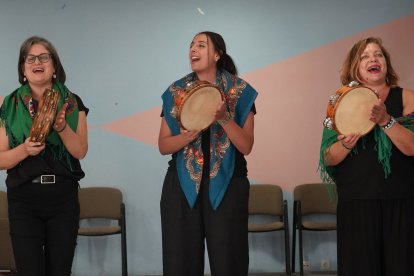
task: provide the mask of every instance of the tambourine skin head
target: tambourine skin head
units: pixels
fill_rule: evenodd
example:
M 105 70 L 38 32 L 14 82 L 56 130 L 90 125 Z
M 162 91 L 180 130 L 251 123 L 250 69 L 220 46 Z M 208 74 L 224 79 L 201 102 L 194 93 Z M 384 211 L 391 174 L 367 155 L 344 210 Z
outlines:
M 49 134 L 52 125 L 55 120 L 56 113 L 57 107 L 59 101 L 60 95 L 58 92 L 51 89 L 46 89 L 43 95 L 43 97 L 39 104 L 37 112 L 33 120 L 32 125 L 30 132 L 30 140 L 33 142 L 39 142 L 44 144 L 48 134 Z
M 358 85 L 353 87 L 345 86 L 336 91 L 339 96 L 333 106 L 330 109 L 328 104 L 327 118 L 331 118 L 332 122 L 332 128 L 340 134 L 347 135 L 353 133 L 359 133 L 363 136 L 367 134 L 375 127 L 375 123 L 370 120 L 370 113 L 373 106 L 378 102 L 378 96 L 373 90 L 364 86 Z
M 185 95 L 182 100 L 180 106 L 178 106 L 178 114 L 177 119 L 179 120 L 180 124 L 183 129 L 201 131 L 207 129 L 214 121 L 214 113 L 223 100 L 223 94 L 218 87 L 210 83 L 203 81 L 199 81 L 191 86 L 189 90 L 181 94 Z

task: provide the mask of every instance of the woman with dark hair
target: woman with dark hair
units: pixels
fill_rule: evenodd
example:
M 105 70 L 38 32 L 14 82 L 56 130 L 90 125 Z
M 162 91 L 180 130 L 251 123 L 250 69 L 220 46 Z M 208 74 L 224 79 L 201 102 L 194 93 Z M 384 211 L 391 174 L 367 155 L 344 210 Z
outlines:
M 249 184 L 247 176 L 247 164 L 244 156 L 251 152 L 254 140 L 254 122 L 256 91 L 246 82 L 238 77 L 236 67 L 231 57 L 227 54 L 224 40 L 219 34 L 211 32 L 201 32 L 194 37 L 190 46 L 189 56 L 192 72 L 174 83 L 163 93 L 163 111 L 158 143 L 161 154 L 173 154 L 164 182 L 161 200 L 161 211 L 163 254 L 163 267 L 165 276 L 204 276 L 204 254 L 206 242 L 210 264 L 211 276 L 247 275 L 249 258 L 248 253 L 248 210 Z M 174 108 L 174 103 L 179 94 L 186 90 L 187 85 L 195 81 L 206 81 L 217 86 L 224 94 L 225 100 L 217 106 L 216 110 L 212 115 L 214 121 L 208 128 L 202 131 L 182 129 Z
M 66 75 L 54 46 L 46 39 L 34 36 L 25 40 L 21 46 L 18 62 L 18 73 L 21 86 L 4 98 L 0 111 L 0 169 L 7 170 L 6 186 L 7 186 L 10 232 L 17 269 L 19 276 L 41 276 L 45 275 L 56 276 L 70 275 L 75 250 L 79 220 L 78 181 L 84 177 L 79 160 L 85 157 L 88 149 L 86 116 L 88 111 L 78 96 L 70 92 L 65 85 Z M 60 94 L 54 121 L 44 143 L 33 141 L 30 132 L 34 118 L 40 111 L 38 106 L 42 104 L 43 94 L 49 89 L 53 89 Z
M 379 98 L 370 111 L 370 120 L 375 123 L 374 129 L 362 138 L 360 133 L 339 136 L 334 130 L 324 129 L 320 153 L 321 176 L 324 181 L 336 184 L 338 200 L 337 212 L 338 260 L 338 276 L 375 276 L 414 275 L 414 207 L 414 92 L 397 86 L 398 77 L 391 64 L 390 56 L 379 38 L 370 37 L 356 42 L 348 53 L 342 67 L 341 78 L 342 85 L 348 85 L 351 81 L 355 81 L 375 91 Z

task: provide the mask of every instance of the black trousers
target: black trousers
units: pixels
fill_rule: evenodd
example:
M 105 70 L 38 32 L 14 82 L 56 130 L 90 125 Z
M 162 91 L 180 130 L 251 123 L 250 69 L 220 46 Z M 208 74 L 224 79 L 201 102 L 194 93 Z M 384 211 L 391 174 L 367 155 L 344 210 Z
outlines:
M 15 259 L 18 273 L 19 276 L 63 276 L 70 275 L 76 245 L 77 233 L 79 226 L 79 216 L 78 183 L 74 181 L 70 180 L 68 182 L 64 182 L 52 184 L 26 183 L 20 186 L 13 188 L 8 188 L 9 218 L 10 220 L 10 231 Z
M 208 181 L 202 181 L 201 188 L 195 205 L 191 210 L 182 191 L 175 171 L 168 171 L 164 182 L 161 200 L 161 211 L 163 254 L 163 266 L 164 276 L 199 276 L 204 275 L 204 262 L 205 242 L 207 246 L 211 273 L 212 276 L 246 276 L 248 272 L 249 259 L 248 244 L 248 201 L 250 184 L 247 177 L 233 178 L 220 205 L 216 211 L 211 206 L 208 194 Z
M 414 275 L 414 199 L 410 199 L 382 200 L 358 200 L 342 201 L 339 199 L 337 211 L 337 219 L 338 227 L 337 231 L 338 239 L 338 276 L 383 276 Z

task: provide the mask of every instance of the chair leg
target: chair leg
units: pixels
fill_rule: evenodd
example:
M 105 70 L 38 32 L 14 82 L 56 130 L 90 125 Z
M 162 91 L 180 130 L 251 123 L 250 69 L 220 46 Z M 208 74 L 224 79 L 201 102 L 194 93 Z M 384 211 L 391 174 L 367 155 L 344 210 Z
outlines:
M 303 242 L 302 229 L 303 231 L 302 224 L 301 209 L 300 202 L 299 202 L 297 207 L 298 209 L 298 230 L 299 248 L 299 257 L 300 275 L 302 276 L 304 275 L 303 262 Z
M 122 246 L 122 276 L 126 276 L 128 275 L 127 264 L 127 252 L 126 237 L 125 228 L 121 234 L 121 236 L 122 242 L 121 240 Z
M 285 258 L 286 266 L 285 264 L 286 270 L 286 272 L 288 276 L 291 276 L 291 267 L 290 260 L 289 243 L 290 245 L 289 238 L 289 226 L 288 215 L 287 206 L 287 202 L 285 199 L 283 207 L 284 215 L 284 223 L 285 231 L 284 229 L 285 235 Z
M 297 203 L 298 202 L 294 201 L 293 211 L 293 215 L 292 234 L 292 254 L 291 265 L 292 267 L 291 272 L 294 273 L 295 271 L 295 267 L 296 241 L 297 222 Z
M 127 262 L 127 250 L 126 233 L 126 229 L 125 212 L 125 208 L 124 204 L 122 204 L 121 209 L 122 214 L 121 225 L 121 237 L 122 263 L 122 276 L 126 276 L 128 275 Z

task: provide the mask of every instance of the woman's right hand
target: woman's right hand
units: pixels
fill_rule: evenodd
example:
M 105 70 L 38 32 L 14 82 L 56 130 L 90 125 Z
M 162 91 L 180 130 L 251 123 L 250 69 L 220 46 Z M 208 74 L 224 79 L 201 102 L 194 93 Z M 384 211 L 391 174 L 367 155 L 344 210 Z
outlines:
M 29 137 L 22 143 L 16 147 L 10 149 L 8 138 L 4 127 L 0 127 L 0 170 L 7 170 L 12 168 L 19 164 L 23 160 L 30 156 L 37 156 L 40 152 L 44 150 L 45 146 L 43 143 L 43 145 L 39 142 L 32 142 Z
M 343 135 L 338 135 L 337 139 L 339 140 L 333 144 L 325 150 L 324 156 L 325 164 L 328 166 L 335 166 L 337 165 L 345 159 L 355 146 L 362 135 L 358 133 L 351 133 L 353 134 Z
M 39 154 L 40 152 L 44 150 L 45 146 L 46 145 L 39 142 L 32 142 L 30 137 L 28 137 L 23 144 L 24 149 L 29 156 L 35 156 Z
M 199 136 L 200 132 L 201 131 L 194 130 L 190 130 L 180 129 L 180 131 L 183 136 L 188 143 L 192 142 L 194 140 Z
M 179 135 L 173 135 L 164 117 L 163 117 L 161 121 L 160 131 L 159 133 L 158 144 L 159 150 L 162 155 L 171 154 L 177 152 L 187 145 L 199 136 L 200 131 L 192 131 L 186 130 L 181 128 Z
M 340 141 L 345 149 L 352 150 L 355 146 L 361 136 L 361 134 L 357 133 L 351 133 L 353 134 L 343 135 L 339 135 L 338 137 L 338 141 Z

